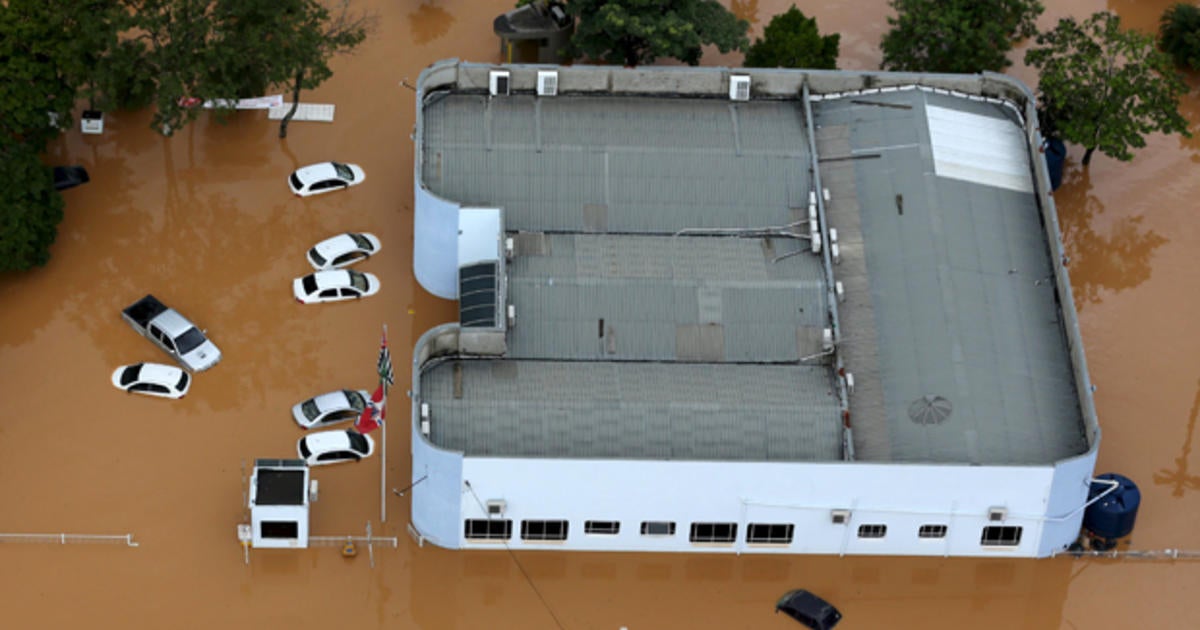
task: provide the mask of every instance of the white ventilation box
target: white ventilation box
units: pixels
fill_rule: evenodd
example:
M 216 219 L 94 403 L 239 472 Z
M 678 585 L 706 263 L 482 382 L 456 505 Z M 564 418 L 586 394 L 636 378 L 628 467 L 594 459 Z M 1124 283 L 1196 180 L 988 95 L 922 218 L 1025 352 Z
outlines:
M 310 481 L 309 492 L 309 502 L 312 503 L 317 502 L 319 498 L 319 485 L 318 480 L 314 479 Z
M 823 197 L 824 201 L 828 203 L 831 199 L 831 195 L 829 189 L 827 188 L 823 188 Z
M 431 430 L 431 424 L 430 420 L 426 419 L 422 419 L 420 424 L 422 433 L 425 437 L 429 437 Z
M 833 244 L 838 242 L 838 236 L 837 229 L 832 227 L 829 229 L 830 243 Z
M 537 94 L 540 96 L 553 96 L 557 95 L 558 89 L 558 73 L 555 71 L 538 71 L 537 76 Z
M 431 414 L 430 405 L 423 401 L 420 405 L 420 417 L 423 419 L 428 420 Z
M 490 517 L 502 517 L 505 513 L 507 507 L 505 501 L 501 499 L 491 499 L 486 502 L 487 514 Z
M 735 101 L 750 101 L 750 96 L 751 80 L 749 76 L 741 75 L 734 75 L 730 77 L 729 92 L 729 99 Z
M 832 242 L 830 246 L 830 252 L 832 260 L 834 264 L 840 264 L 840 250 L 839 246 L 836 242 Z
M 507 306 L 507 328 L 515 328 L 515 319 L 516 315 L 515 306 L 511 304 Z
M 829 328 L 824 328 L 822 332 L 822 346 L 824 351 L 830 351 L 834 349 L 834 338 L 833 329 Z
M 812 253 L 817 254 L 821 253 L 821 247 L 822 243 L 821 236 L 820 232 L 813 230 L 815 231 L 810 232 L 811 245 L 811 249 Z
M 845 382 L 848 394 L 853 394 L 854 388 L 854 377 L 852 373 L 848 372 L 845 375 Z
M 831 510 L 831 522 L 836 525 L 843 525 L 849 522 L 851 514 L 849 510 L 839 509 Z
M 515 251 L 515 240 L 511 237 L 506 238 L 504 243 L 506 260 L 510 261 L 513 259 Z
M 843 283 L 840 281 L 835 281 L 835 290 L 836 298 L 839 303 L 845 301 L 845 291 Z
M 505 96 L 510 94 L 510 86 L 511 76 L 509 71 L 491 71 L 489 74 L 489 91 L 490 95 L 495 96 L 501 95 Z

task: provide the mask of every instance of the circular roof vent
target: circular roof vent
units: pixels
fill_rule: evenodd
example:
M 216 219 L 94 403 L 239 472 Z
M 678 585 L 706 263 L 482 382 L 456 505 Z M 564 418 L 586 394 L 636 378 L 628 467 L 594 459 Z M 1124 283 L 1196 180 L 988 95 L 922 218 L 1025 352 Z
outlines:
M 936 425 L 941 423 L 951 415 L 953 407 L 950 401 L 940 396 L 926 395 L 910 403 L 908 410 L 908 415 L 915 423 L 923 425 Z

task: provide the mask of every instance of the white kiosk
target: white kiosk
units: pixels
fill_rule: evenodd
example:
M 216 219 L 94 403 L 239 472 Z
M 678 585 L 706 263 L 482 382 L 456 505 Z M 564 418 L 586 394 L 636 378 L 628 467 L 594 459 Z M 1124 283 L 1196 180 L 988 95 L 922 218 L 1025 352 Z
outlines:
M 309 503 L 314 497 L 310 496 L 309 468 L 302 459 L 257 459 L 255 465 L 249 491 L 249 507 L 251 514 L 251 543 L 254 548 L 307 548 L 309 536 Z M 315 482 L 311 494 L 315 494 Z

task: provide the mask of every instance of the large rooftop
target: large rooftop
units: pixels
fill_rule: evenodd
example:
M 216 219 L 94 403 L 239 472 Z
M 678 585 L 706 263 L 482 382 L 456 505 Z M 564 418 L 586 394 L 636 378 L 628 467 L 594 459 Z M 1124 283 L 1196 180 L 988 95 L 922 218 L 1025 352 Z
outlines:
M 1017 116 L 1004 105 L 914 89 L 865 97 L 829 98 L 812 103 L 827 220 L 840 234 L 841 262 L 827 270 L 828 260 L 811 253 L 804 221 L 814 180 L 805 105 L 801 99 L 740 101 L 595 94 L 540 98 L 521 94 L 492 98 L 477 93 L 441 92 L 426 100 L 421 116 L 422 182 L 432 193 L 465 205 L 500 207 L 516 253 L 508 268 L 508 300 L 520 313 L 504 358 L 441 361 L 421 374 L 421 398 L 433 407 L 433 443 L 474 455 L 821 461 L 840 461 L 843 419 L 833 356 L 823 351 L 822 328 L 832 327 L 829 275 L 844 283 L 837 355 L 857 381 L 849 402 L 857 460 L 1004 464 L 1047 463 L 1087 450 L 1074 379 L 1058 312 L 1051 263 Z

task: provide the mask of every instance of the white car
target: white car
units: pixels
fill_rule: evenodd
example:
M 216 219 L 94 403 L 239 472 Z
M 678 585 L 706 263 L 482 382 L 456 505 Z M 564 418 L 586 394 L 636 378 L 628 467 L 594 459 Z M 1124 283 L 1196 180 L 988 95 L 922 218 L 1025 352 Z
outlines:
M 372 455 L 374 451 L 374 442 L 370 437 L 351 430 L 333 430 L 309 434 L 299 440 L 297 447 L 299 456 L 311 466 L 323 465 L 361 460 Z
M 303 197 L 339 190 L 362 183 L 365 178 L 365 173 L 362 168 L 357 165 L 330 161 L 306 166 L 295 171 L 288 178 L 288 186 L 295 195 Z
M 365 408 L 369 395 L 366 390 L 338 390 L 317 396 L 293 406 L 292 413 L 294 419 L 303 429 L 310 429 L 319 428 L 349 420 L 357 419 Z
M 378 252 L 381 248 L 381 242 L 375 235 L 368 233 L 360 233 L 348 232 L 343 234 L 326 239 L 309 250 L 307 257 L 310 264 L 317 270 L 328 270 L 341 268 L 368 258 Z
M 294 298 L 300 303 L 307 304 L 355 299 L 375 295 L 380 289 L 380 281 L 372 274 L 349 270 L 332 270 L 330 271 L 320 271 L 295 279 L 293 283 Z
M 117 368 L 112 375 L 112 382 L 114 386 L 128 393 L 138 393 L 153 396 L 175 399 L 182 398 L 190 389 L 191 379 L 188 373 L 178 367 L 153 363 L 137 363 Z

